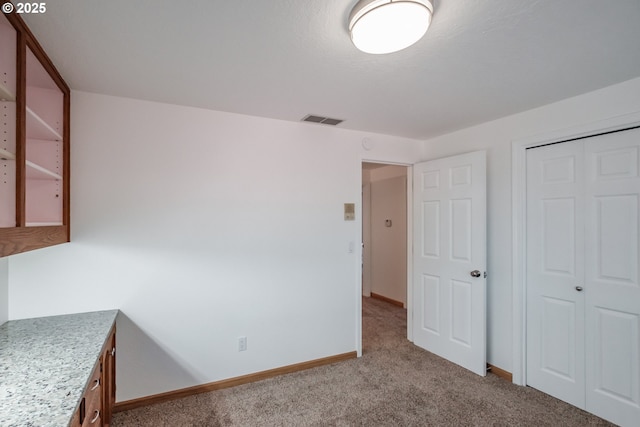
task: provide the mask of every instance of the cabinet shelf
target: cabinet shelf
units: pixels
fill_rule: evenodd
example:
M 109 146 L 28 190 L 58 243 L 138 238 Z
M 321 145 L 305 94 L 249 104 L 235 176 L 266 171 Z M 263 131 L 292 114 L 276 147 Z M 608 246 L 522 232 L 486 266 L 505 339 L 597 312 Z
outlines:
M 0 101 L 8 101 L 12 102 L 15 101 L 15 96 L 1 81 L 0 84 Z
M 27 122 L 27 138 L 32 139 L 62 141 L 62 136 L 39 116 L 31 109 L 27 105 L 26 110 L 28 119 Z
M 27 160 L 26 163 L 27 167 L 26 174 L 27 179 L 54 180 L 62 180 L 62 177 L 58 174 L 47 169 L 37 164 Z
M 0 160 L 15 160 L 15 154 L 12 153 L 1 148 L 0 149 Z
M 27 222 L 25 225 L 28 227 L 35 227 L 54 226 L 61 226 L 64 224 L 61 222 Z

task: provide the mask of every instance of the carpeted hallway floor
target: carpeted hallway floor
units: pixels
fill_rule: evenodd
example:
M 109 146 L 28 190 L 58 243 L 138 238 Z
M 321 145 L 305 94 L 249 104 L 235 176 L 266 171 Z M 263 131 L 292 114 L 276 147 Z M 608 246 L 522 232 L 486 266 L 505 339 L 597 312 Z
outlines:
M 361 358 L 244 385 L 115 414 L 112 427 L 263 426 L 607 426 L 612 425 L 597 417 L 528 387 L 516 386 L 491 374 L 483 378 L 421 349 L 406 341 L 406 311 L 382 301 L 363 298 L 363 354 Z

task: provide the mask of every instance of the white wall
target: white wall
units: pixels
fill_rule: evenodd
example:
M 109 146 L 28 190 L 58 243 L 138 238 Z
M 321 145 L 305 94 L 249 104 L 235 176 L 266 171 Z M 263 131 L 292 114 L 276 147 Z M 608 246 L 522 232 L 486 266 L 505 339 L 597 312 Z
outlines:
M 10 259 L 6 258 L 0 258 L 0 326 L 8 320 L 8 260 Z
M 386 166 L 370 171 L 371 209 L 371 292 L 397 301 L 406 305 L 407 285 L 407 174 L 407 168 L 402 166 Z M 389 219 L 393 222 L 390 228 L 385 225 L 385 219 Z
M 376 146 L 365 154 L 370 159 L 412 163 L 422 156 L 422 142 L 304 123 L 294 123 L 79 92 L 72 92 L 72 243 L 12 256 L 9 273 L 9 315 L 11 319 L 114 308 L 123 311 L 118 321 L 118 402 L 355 350 L 358 346 L 359 250 L 349 254 L 349 243 L 361 241 L 361 221 L 343 221 L 343 202 L 354 202 L 360 211 L 362 139 L 368 137 Z M 248 350 L 239 354 L 237 347 L 238 336 L 248 336 Z
M 488 362 L 508 371 L 512 370 L 512 332 L 511 220 L 511 141 L 550 132 L 640 111 L 640 78 L 533 110 L 476 126 L 426 141 L 424 159 L 433 159 L 486 148 L 488 155 L 488 293 L 487 297 L 488 311 Z
M 119 322 L 118 397 L 120 401 L 318 358 L 356 349 L 359 260 L 347 251 L 349 243 L 361 241 L 360 221 L 343 222 L 344 202 L 355 202 L 359 212 L 362 159 L 408 163 L 480 149 L 488 150 L 488 272 L 488 360 L 495 365 L 511 371 L 511 140 L 640 111 L 640 78 L 606 89 L 429 140 L 423 145 L 409 140 L 302 123 L 293 123 L 78 92 L 72 93 L 72 243 L 13 256 L 9 260 L 9 319 L 114 308 L 123 310 Z M 248 352 L 237 353 L 237 336 L 248 336 Z M 364 136 L 373 140 L 375 149 L 365 152 L 360 146 Z M 7 269 L 0 260 L 0 284 Z M 0 306 L 7 293 L 0 288 Z

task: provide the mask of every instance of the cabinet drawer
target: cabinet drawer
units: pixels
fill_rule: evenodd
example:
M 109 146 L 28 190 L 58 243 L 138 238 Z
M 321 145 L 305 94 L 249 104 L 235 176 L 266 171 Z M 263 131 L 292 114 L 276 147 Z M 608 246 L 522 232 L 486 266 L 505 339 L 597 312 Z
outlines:
M 102 382 L 100 368 L 99 363 L 94 370 L 86 388 L 84 396 L 88 404 L 93 401 L 96 396 L 100 397 L 102 389 Z M 100 399 L 97 400 L 100 402 Z

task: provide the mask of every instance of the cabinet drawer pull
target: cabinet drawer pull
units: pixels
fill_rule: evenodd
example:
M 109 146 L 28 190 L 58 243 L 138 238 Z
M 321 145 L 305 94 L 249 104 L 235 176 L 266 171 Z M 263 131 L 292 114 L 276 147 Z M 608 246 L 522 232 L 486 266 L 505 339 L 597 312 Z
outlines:
M 90 424 L 94 424 L 99 418 L 100 416 L 100 412 L 99 410 L 95 410 L 94 415 L 94 417 L 90 420 Z
M 100 379 L 96 379 L 94 382 L 94 384 L 90 390 L 92 391 L 96 389 L 100 386 Z

